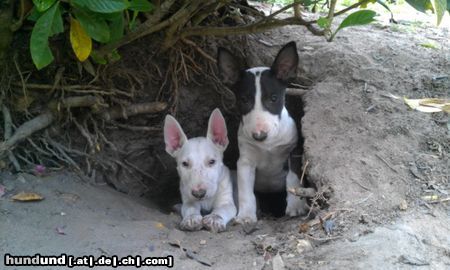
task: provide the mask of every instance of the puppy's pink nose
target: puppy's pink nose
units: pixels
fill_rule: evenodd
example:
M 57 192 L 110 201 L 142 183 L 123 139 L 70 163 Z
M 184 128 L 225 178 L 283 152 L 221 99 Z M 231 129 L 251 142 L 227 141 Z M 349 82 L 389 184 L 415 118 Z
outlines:
M 264 141 L 267 137 L 267 132 L 261 131 L 259 132 L 254 132 L 252 133 L 252 137 L 257 141 Z
M 204 189 L 196 189 L 195 191 L 195 189 L 191 191 L 192 195 L 196 198 L 198 199 L 202 199 L 206 194 L 206 190 Z

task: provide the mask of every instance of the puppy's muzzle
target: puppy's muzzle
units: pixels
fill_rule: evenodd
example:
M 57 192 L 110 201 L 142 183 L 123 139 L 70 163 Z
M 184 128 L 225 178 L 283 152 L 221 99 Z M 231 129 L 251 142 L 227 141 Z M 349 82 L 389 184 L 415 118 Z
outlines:
M 192 190 L 191 192 L 192 196 L 193 196 L 198 199 L 200 199 L 204 198 L 206 194 L 206 190 L 204 189 L 199 189 L 197 190 Z
M 267 132 L 262 131 L 258 133 L 256 132 L 252 133 L 252 137 L 257 141 L 264 141 L 267 137 L 268 136 Z

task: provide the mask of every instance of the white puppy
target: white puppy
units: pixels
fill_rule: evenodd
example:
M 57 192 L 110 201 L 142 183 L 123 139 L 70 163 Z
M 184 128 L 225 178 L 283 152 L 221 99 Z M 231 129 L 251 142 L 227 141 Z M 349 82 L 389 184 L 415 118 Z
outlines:
M 233 199 L 233 189 L 229 170 L 223 163 L 223 154 L 228 144 L 227 130 L 225 121 L 219 109 L 215 109 L 210 116 L 208 127 L 207 136 L 188 139 L 176 119 L 169 115 L 165 116 L 164 135 L 167 154 L 168 153 L 177 160 L 177 169 L 180 179 L 180 189 L 182 201 L 181 213 L 183 218 L 180 225 L 181 229 L 193 231 L 202 229 L 202 227 L 215 232 L 220 232 L 225 230 L 228 222 L 235 216 L 237 211 Z M 203 217 L 200 211 L 206 211 L 211 213 Z

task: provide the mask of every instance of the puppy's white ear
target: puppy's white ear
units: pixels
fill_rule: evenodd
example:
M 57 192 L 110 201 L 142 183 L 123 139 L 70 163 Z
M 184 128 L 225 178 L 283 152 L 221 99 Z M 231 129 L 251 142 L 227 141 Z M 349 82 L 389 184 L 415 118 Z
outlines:
M 299 60 L 299 57 L 297 52 L 296 43 L 293 41 L 286 44 L 279 52 L 272 65 L 271 69 L 274 73 L 277 78 L 285 82 L 290 76 L 295 75 Z
M 207 138 L 211 140 L 217 147 L 223 151 L 227 148 L 229 141 L 227 135 L 227 129 L 225 121 L 223 116 L 218 108 L 216 108 L 212 113 L 209 119 L 207 135 Z
M 166 152 L 172 156 L 175 157 L 178 151 L 183 145 L 187 140 L 187 138 L 181 127 L 175 118 L 170 115 L 166 115 L 164 126 L 164 139 L 166 147 Z
M 224 48 L 220 47 L 218 49 L 217 59 L 217 63 L 219 72 L 219 76 L 222 78 L 222 82 L 227 85 L 232 85 L 236 83 L 238 81 L 239 77 L 240 70 L 240 66 L 238 62 L 231 52 Z

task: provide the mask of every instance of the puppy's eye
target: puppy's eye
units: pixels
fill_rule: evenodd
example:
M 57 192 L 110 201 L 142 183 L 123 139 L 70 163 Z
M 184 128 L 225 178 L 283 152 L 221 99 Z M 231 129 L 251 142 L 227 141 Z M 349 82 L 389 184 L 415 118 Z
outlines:
M 182 166 L 186 168 L 189 167 L 189 163 L 187 161 L 183 161 L 182 164 Z
M 215 164 L 216 162 L 216 160 L 212 159 L 210 160 L 209 160 L 208 164 L 211 166 Z
M 277 95 L 273 94 L 273 96 L 272 94 L 270 98 L 271 102 L 276 102 L 278 98 Z

